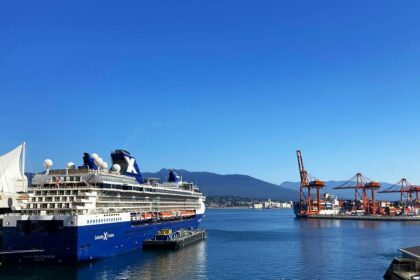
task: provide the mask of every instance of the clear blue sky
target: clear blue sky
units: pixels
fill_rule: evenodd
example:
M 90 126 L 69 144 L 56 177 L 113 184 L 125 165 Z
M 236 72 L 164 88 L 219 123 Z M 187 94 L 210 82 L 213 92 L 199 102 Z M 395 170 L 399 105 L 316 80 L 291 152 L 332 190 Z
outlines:
M 420 184 L 420 93 L 420 1 L 277 1 L 220 0 L 206 1 L 103 1 L 16 1 L 0 2 L 0 154 L 25 140 L 28 144 L 29 169 L 39 171 L 45 158 L 52 158 L 57 168 L 69 161 L 80 163 L 82 152 L 98 152 L 105 160 L 113 148 L 126 148 L 137 157 L 143 170 L 155 171 L 163 167 L 185 168 L 190 170 L 248 174 L 275 183 L 298 179 L 295 149 L 302 149 L 305 162 L 310 172 L 323 179 L 345 179 L 360 171 L 377 180 L 395 182 L 403 177 Z

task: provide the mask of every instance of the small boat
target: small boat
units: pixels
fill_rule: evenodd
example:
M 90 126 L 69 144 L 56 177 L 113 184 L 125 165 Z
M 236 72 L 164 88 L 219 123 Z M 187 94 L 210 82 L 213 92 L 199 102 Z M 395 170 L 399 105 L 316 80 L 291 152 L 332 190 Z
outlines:
M 143 241 L 143 249 L 178 249 L 188 245 L 205 239 L 206 235 L 206 231 L 202 229 L 192 230 L 182 230 L 174 232 L 169 229 L 161 229 L 154 238 Z
M 159 212 L 159 217 L 164 220 L 166 219 L 170 219 L 174 216 L 173 215 L 172 211 L 162 211 L 164 212 Z
M 181 217 L 187 217 L 194 216 L 194 211 L 190 211 L 186 210 L 187 211 L 181 211 Z
M 153 213 L 144 213 L 142 216 L 143 219 L 145 220 L 149 220 L 153 219 Z

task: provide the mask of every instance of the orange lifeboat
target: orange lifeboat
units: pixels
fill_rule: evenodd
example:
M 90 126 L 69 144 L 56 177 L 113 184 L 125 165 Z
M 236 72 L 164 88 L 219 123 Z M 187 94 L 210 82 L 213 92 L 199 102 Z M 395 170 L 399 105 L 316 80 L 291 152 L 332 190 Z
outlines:
M 184 210 L 186 211 L 181 211 L 181 217 L 190 217 L 195 215 L 195 211 Z
M 151 220 L 153 218 L 153 214 L 151 213 L 144 213 L 142 216 L 144 220 Z
M 160 218 L 163 219 L 171 219 L 172 217 L 172 212 L 170 211 L 163 211 L 165 212 L 160 212 L 159 215 Z

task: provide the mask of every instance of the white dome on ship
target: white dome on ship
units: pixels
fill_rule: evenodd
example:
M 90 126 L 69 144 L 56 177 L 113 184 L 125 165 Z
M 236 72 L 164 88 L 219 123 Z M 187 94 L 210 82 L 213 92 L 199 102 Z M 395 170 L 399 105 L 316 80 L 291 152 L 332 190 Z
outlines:
M 69 169 L 75 169 L 75 164 L 72 162 L 68 162 L 66 166 L 68 170 Z
M 117 173 L 121 171 L 121 166 L 119 164 L 115 164 L 112 166 L 112 170 L 115 172 L 117 172 Z
M 50 169 L 48 168 L 52 167 L 53 163 L 54 162 L 50 159 L 45 159 L 43 165 L 46 169 Z

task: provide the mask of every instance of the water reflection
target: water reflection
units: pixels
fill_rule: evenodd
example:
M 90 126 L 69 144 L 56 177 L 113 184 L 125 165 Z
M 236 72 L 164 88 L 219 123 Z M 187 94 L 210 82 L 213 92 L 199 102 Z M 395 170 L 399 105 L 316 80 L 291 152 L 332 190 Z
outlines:
M 57 279 L 61 280 L 70 279 L 89 279 L 93 280 L 126 279 L 206 279 L 206 242 L 203 241 L 198 243 L 176 251 L 136 251 L 98 261 L 91 264 L 83 264 L 75 266 L 44 266 L 27 265 L 21 266 L 11 265 L 7 265 L 0 267 L 0 279 L 28 279 L 32 280 L 43 279 Z
M 397 248 L 396 241 L 396 233 L 402 236 L 411 230 L 419 227 L 408 223 L 401 223 L 377 221 L 343 220 L 303 219 L 296 219 L 294 224 L 297 228 L 298 244 L 303 270 L 299 276 L 308 279 L 312 279 L 314 275 L 320 279 L 334 278 L 339 279 L 344 277 L 342 273 L 344 271 L 351 273 L 353 264 L 361 262 L 369 262 L 378 257 L 376 253 L 388 250 L 395 253 Z M 360 269 L 367 271 L 371 268 L 367 266 L 360 265 L 360 267 L 354 267 L 360 275 Z M 385 263 L 390 261 L 385 260 Z
M 173 251 L 155 251 L 143 252 L 139 251 L 100 261 L 88 267 L 78 269 L 77 279 L 156 279 L 202 279 L 206 274 L 206 242 L 205 241 L 187 247 L 181 250 Z
M 314 228 L 312 229 L 333 227 L 337 228 L 342 227 L 348 227 L 364 229 L 377 229 L 382 225 L 388 222 L 378 221 L 356 220 L 341 220 L 335 219 L 337 220 L 331 219 L 297 219 L 296 217 L 295 221 L 302 229 L 307 228 Z

